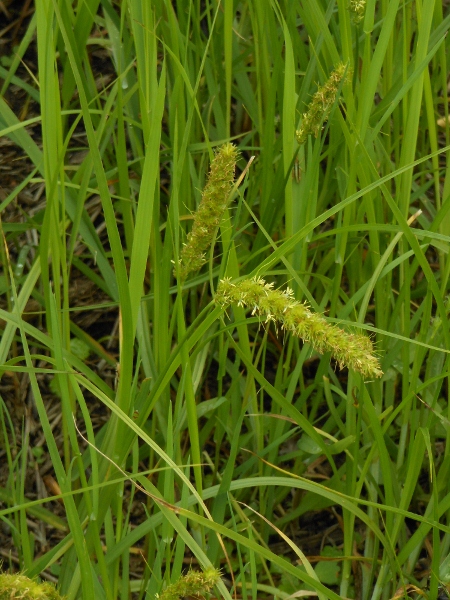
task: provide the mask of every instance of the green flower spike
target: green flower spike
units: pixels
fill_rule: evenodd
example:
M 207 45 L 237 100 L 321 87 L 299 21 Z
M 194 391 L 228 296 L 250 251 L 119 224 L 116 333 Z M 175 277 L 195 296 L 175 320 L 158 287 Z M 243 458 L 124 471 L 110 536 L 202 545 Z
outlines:
M 340 64 L 331 74 L 326 83 L 317 90 L 308 106 L 308 110 L 303 115 L 301 126 L 296 132 L 296 138 L 299 145 L 304 144 L 311 133 L 317 138 L 323 123 L 328 119 L 329 113 L 335 101 L 337 93 L 346 70 L 346 65 Z M 347 70 L 347 78 L 349 72 Z
M 191 231 L 188 235 L 186 244 L 182 247 L 179 263 L 179 279 L 183 282 L 190 273 L 199 270 L 206 261 L 205 252 L 210 246 L 213 240 L 214 234 L 228 205 L 230 195 L 234 181 L 235 166 L 238 156 L 238 152 L 235 146 L 229 142 L 219 148 L 212 162 L 207 182 L 202 194 L 202 198 L 197 211 L 194 216 L 194 223 Z M 173 273 L 177 276 L 176 268 Z
M 224 307 L 234 304 L 240 306 L 252 308 L 252 314 L 257 314 L 265 317 L 266 323 L 272 321 L 280 324 L 283 329 L 302 339 L 313 347 L 319 353 L 331 352 L 341 368 L 345 366 L 360 373 L 366 378 L 380 377 L 383 373 L 380 368 L 379 361 L 373 353 L 373 346 L 369 337 L 362 335 L 348 333 L 338 327 L 328 323 L 321 315 L 311 312 L 304 303 L 300 303 L 294 299 L 292 290 L 288 287 L 285 291 L 273 289 L 273 284 L 269 284 L 259 277 L 233 284 L 229 279 L 222 280 L 218 285 L 215 302 Z
M 364 19 L 366 7 L 366 0 L 350 0 L 349 8 L 352 15 L 352 19 L 355 24 L 358 24 Z
M 0 574 L 0 600 L 13 600 L 17 599 L 26 600 L 63 600 L 57 591 L 54 586 L 49 583 L 39 583 L 22 575 Z
M 203 597 L 203 594 L 209 592 L 220 579 L 220 572 L 212 567 L 208 567 L 204 572 L 190 570 L 186 575 L 180 577 L 180 579 L 174 583 L 169 585 L 159 596 L 159 600 L 178 600 L 184 597 Z

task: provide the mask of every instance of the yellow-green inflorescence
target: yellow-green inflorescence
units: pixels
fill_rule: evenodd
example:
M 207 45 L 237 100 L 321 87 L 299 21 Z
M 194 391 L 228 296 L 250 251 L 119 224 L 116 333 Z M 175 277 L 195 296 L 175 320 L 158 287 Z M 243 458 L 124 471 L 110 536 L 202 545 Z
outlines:
M 208 179 L 202 194 L 202 198 L 199 207 L 194 216 L 193 230 L 188 234 L 186 243 L 182 249 L 179 262 L 179 275 L 174 268 L 174 274 L 184 281 L 189 274 L 198 270 L 206 261 L 204 252 L 210 247 L 213 240 L 214 234 L 228 205 L 234 181 L 235 167 L 238 156 L 238 151 L 232 143 L 226 143 L 218 149 L 212 162 Z
M 346 65 L 340 64 L 331 74 L 326 83 L 317 90 L 308 106 L 308 110 L 303 116 L 300 128 L 296 132 L 296 136 L 297 142 L 301 145 L 305 143 L 309 135 L 313 135 L 317 137 L 322 127 L 324 122 L 328 119 L 329 113 L 335 101 L 337 93 L 346 72 Z
M 252 314 L 257 314 L 265 317 L 266 322 L 272 321 L 276 324 L 280 324 L 282 328 L 307 342 L 319 353 L 331 352 L 341 368 L 345 366 L 360 373 L 366 378 L 380 377 L 383 373 L 380 368 L 379 362 L 374 353 L 372 342 L 368 336 L 346 332 L 340 328 L 327 322 L 321 315 L 311 312 L 306 305 L 295 300 L 293 296 L 293 292 L 289 287 L 284 290 L 274 289 L 272 283 L 266 283 L 262 278 L 254 278 L 234 284 L 228 279 L 222 280 L 218 285 L 215 301 L 224 308 L 232 304 L 252 308 Z
M 39 583 L 23 575 L 9 574 L 0 574 L 0 600 L 13 600 L 17 599 L 26 600 L 62 600 L 62 598 L 53 585 L 49 583 Z
M 355 24 L 359 23 L 364 19 L 366 7 L 366 0 L 350 0 L 349 7 L 350 11 L 352 15 L 352 19 Z
M 178 600 L 185 597 L 191 597 L 202 598 L 205 593 L 209 592 L 220 579 L 220 571 L 212 567 L 208 567 L 204 572 L 191 570 L 185 575 L 180 577 L 175 583 L 171 584 L 158 596 L 159 600 Z

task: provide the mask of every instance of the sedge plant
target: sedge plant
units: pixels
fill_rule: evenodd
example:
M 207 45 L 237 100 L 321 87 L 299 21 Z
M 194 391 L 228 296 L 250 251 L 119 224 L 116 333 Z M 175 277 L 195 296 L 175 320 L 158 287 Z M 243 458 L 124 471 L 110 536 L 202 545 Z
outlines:
M 35 581 L 37 576 L 57 579 L 57 593 L 68 598 L 130 599 L 190 593 L 189 579 L 221 570 L 220 578 L 193 593 L 249 599 L 317 594 L 319 598 L 381 600 L 416 590 L 433 599 L 450 576 L 448 362 L 450 339 L 448 312 L 450 221 L 450 182 L 447 72 L 450 18 L 447 4 L 425 0 L 410 3 L 314 2 L 143 2 L 37 1 L 29 21 L 21 21 L 21 40 L 0 65 L 0 137 L 10 159 L 0 170 L 1 197 L 0 414 L 0 533 L 7 570 Z M 235 194 L 233 181 L 253 155 L 254 160 Z

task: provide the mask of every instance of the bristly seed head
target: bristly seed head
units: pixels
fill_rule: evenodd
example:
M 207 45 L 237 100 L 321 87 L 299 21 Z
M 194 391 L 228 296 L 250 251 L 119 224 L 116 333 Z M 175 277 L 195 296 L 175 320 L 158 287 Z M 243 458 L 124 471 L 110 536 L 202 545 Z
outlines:
M 206 261 L 205 252 L 212 243 L 215 230 L 219 225 L 224 212 L 226 210 L 234 181 L 235 167 L 238 157 L 238 151 L 232 143 L 226 143 L 218 149 L 212 162 L 208 179 L 202 194 L 202 198 L 194 217 L 194 221 L 191 232 L 187 235 L 187 241 L 182 248 L 179 261 L 179 272 L 175 267 L 174 274 L 179 276 L 181 281 L 185 280 L 190 273 L 198 271 Z
M 307 112 L 303 114 L 302 122 L 300 127 L 296 132 L 297 143 L 300 145 L 304 144 L 310 134 L 318 136 L 323 124 L 328 118 L 331 108 L 335 101 L 338 91 L 345 74 L 347 79 L 349 78 L 349 70 L 346 71 L 347 67 L 343 64 L 339 64 L 335 70 L 331 74 L 326 83 L 317 90 L 308 106 Z
M 158 596 L 159 600 L 178 600 L 185 597 L 203 597 L 203 594 L 208 592 L 220 581 L 220 571 L 212 567 L 207 567 L 204 572 L 191 570 L 186 574 L 180 577 L 175 583 L 168 585 L 164 591 Z
M 40 583 L 21 574 L 5 574 L 0 574 L 0 599 L 5 599 L 12 600 L 16 599 L 29 600 L 63 600 L 63 597 L 59 594 L 54 585 L 47 582 Z
M 355 24 L 358 24 L 364 19 L 366 7 L 366 0 L 350 0 L 349 9 L 352 14 L 352 19 Z
M 289 287 L 284 292 L 273 288 L 273 283 L 268 284 L 261 278 L 254 278 L 234 284 L 228 279 L 221 280 L 216 293 L 215 302 L 225 308 L 231 304 L 252 308 L 252 314 L 258 314 L 265 318 L 266 323 L 272 322 L 281 324 L 282 329 L 289 332 L 309 343 L 319 353 L 331 352 L 341 368 L 346 366 L 360 373 L 366 378 L 381 377 L 383 373 L 373 350 L 373 346 L 370 338 L 364 335 L 348 333 L 336 326 L 329 323 L 320 315 L 309 310 L 306 304 L 298 302 L 293 299 L 293 292 Z

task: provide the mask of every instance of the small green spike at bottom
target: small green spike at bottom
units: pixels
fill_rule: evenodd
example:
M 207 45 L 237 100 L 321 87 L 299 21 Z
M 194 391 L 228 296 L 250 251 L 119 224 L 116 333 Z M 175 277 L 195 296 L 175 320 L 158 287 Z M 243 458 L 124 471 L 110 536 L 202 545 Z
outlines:
M 158 596 L 159 600 L 179 600 L 179 598 L 192 596 L 197 597 L 203 597 L 204 593 L 209 592 L 220 579 L 220 571 L 212 567 L 208 567 L 205 571 L 196 571 L 190 570 L 187 574 L 180 577 L 175 583 L 171 584 Z
M 13 600 L 17 599 L 26 600 L 63 600 L 63 598 L 52 584 L 46 582 L 40 583 L 23 575 L 17 574 L 0 574 L 0 600 Z

